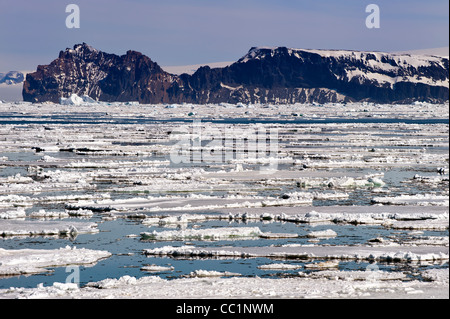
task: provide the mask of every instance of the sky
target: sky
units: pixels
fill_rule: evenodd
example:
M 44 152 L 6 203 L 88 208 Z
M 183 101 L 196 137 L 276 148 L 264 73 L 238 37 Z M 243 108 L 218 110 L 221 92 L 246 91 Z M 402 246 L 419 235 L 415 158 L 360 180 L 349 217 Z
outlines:
M 444 47 L 449 45 L 449 0 L 443 0 L 340 0 L 166 0 L 162 1 L 146 0 L 38 0 L 0 0 L 0 72 L 15 70 L 35 70 L 38 64 L 48 64 L 58 56 L 59 51 L 83 42 L 105 52 L 123 55 L 128 50 L 135 50 L 143 53 L 162 66 L 175 65 L 186 65 L 239 60 L 252 46 L 284 46 L 294 48 L 327 49 L 342 49 L 389 52 Z M 80 28 L 66 28 L 66 6 L 72 3 L 78 5 L 80 12 Z M 366 6 L 370 4 L 377 4 L 380 10 L 380 28 L 366 28 L 367 11 Z

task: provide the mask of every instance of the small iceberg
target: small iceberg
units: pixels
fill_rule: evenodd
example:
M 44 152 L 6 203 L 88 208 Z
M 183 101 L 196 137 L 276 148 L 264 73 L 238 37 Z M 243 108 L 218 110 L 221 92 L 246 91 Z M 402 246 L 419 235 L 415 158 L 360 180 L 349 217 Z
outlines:
M 80 97 L 76 94 L 71 94 L 71 96 L 67 98 L 60 97 L 60 104 L 63 105 L 81 105 L 91 104 L 95 104 L 99 103 L 87 95 L 82 95 L 84 96 Z

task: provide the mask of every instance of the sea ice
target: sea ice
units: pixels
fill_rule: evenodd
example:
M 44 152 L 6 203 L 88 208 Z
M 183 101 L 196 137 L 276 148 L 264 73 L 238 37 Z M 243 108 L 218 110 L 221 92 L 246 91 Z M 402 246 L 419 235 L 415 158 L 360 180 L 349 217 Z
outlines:
M 338 234 L 334 231 L 331 229 L 326 229 L 328 230 L 320 231 L 309 232 L 307 236 L 311 238 L 329 238 L 336 237 Z
M 0 219 L 22 219 L 26 217 L 26 213 L 24 209 L 19 208 L 19 209 L 11 211 L 4 211 L 0 210 Z
M 0 236 L 68 236 L 75 237 L 79 234 L 91 233 L 95 233 L 99 232 L 96 223 L 73 221 L 49 221 L 15 220 L 0 220 Z
M 174 269 L 174 267 L 170 266 L 170 267 L 154 265 L 147 265 L 140 268 L 141 271 L 152 272 L 156 272 L 173 271 Z
M 223 272 L 215 271 L 199 270 L 195 270 L 189 274 L 189 277 L 230 277 L 241 276 L 241 275 L 237 273 L 227 272 L 228 271 Z
M 160 240 L 164 241 L 181 240 L 216 240 L 248 238 L 259 238 L 263 234 L 258 227 L 226 227 L 222 228 L 200 229 L 190 229 L 178 231 L 168 231 L 158 232 L 154 231 L 150 233 L 146 232 L 141 233 L 141 238 L 145 240 Z
M 0 276 L 9 276 L 36 273 L 47 272 L 47 267 L 58 267 L 70 265 L 87 265 L 96 263 L 98 260 L 110 257 L 110 253 L 106 251 L 95 250 L 91 250 L 83 248 L 79 249 L 67 246 L 67 247 L 58 249 L 50 250 L 22 249 L 20 250 L 8 250 L 0 248 Z
M 80 289 L 73 287 L 65 287 L 59 284 L 46 287 L 42 285 L 35 288 L 13 288 L 0 290 L 0 298 L 55 299 L 65 299 L 69 298 L 80 299 L 123 299 L 137 298 L 148 299 L 152 298 L 161 299 L 208 299 L 212 298 L 233 299 L 250 298 L 318 298 L 333 298 L 348 299 L 375 298 L 402 299 L 421 298 L 448 299 L 448 271 L 442 276 L 430 276 L 431 282 L 405 281 L 405 275 L 401 273 L 362 271 L 332 271 L 311 272 L 310 274 L 302 273 L 297 277 L 278 279 L 234 277 L 230 278 L 214 277 L 200 277 L 165 280 L 155 276 L 151 276 L 139 278 L 124 276 L 118 279 L 107 279 L 97 282 L 93 282 Z M 420 294 L 411 292 L 421 292 Z

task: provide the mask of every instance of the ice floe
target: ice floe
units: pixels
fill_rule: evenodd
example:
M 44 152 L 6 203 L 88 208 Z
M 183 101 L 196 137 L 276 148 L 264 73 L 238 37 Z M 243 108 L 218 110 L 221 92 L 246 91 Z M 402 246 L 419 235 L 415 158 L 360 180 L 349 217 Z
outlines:
M 328 261 L 306 264 L 304 267 L 307 269 L 321 270 L 325 269 L 329 269 L 338 268 L 339 266 L 339 261 L 334 260 L 330 260 Z
M 440 276 L 429 277 L 436 280 L 430 282 L 404 281 L 404 274 L 381 271 L 332 271 L 314 272 L 297 277 L 278 279 L 233 277 L 229 278 L 221 278 L 223 276 L 186 278 L 167 280 L 154 276 L 143 277 L 138 279 L 127 275 L 117 279 L 107 279 L 97 282 L 92 282 L 81 289 L 71 284 L 58 283 L 45 287 L 41 285 L 35 288 L 12 288 L 0 290 L 0 298 L 53 299 L 63 298 L 84 299 L 126 299 L 135 298 L 177 299 L 244 298 L 283 298 L 334 298 L 351 299 L 374 298 L 435 298 L 444 299 L 448 298 L 448 271 Z
M 210 241 L 221 240 L 232 240 L 250 238 L 294 238 L 299 236 L 296 234 L 288 234 L 266 233 L 262 232 L 258 227 L 223 227 L 221 228 L 199 229 L 190 229 L 171 231 L 165 231 L 159 232 L 155 231 L 151 232 L 142 232 L 140 237 L 144 240 L 174 241 L 187 240 L 206 240 Z
M 301 265 L 289 264 L 283 264 L 277 263 L 275 264 L 269 264 L 258 266 L 259 269 L 266 270 L 295 270 L 303 267 Z
M 92 233 L 98 233 L 99 231 L 96 223 L 76 221 L 43 221 L 21 220 L 0 220 L 0 236 L 6 237 L 7 236 L 60 236 L 67 237 L 65 236 L 75 237 L 79 234 Z
M 328 230 L 318 231 L 309 232 L 307 236 L 311 238 L 329 238 L 336 237 L 338 234 L 334 231 L 330 229 L 326 229 Z
M 22 219 L 26 217 L 26 213 L 24 209 L 18 208 L 20 209 L 9 211 L 1 211 L 0 209 L 0 219 Z
M 214 258 L 219 257 L 251 258 L 254 257 L 267 257 L 281 259 L 289 258 L 310 259 L 329 259 L 352 260 L 362 260 L 392 262 L 418 262 L 448 260 L 449 256 L 448 247 L 424 247 L 408 246 L 404 248 L 397 246 L 384 246 L 380 247 L 364 246 L 304 246 L 303 245 L 290 247 L 240 247 L 198 248 L 191 246 L 174 247 L 168 246 L 144 250 L 144 254 L 151 256 L 181 256 L 192 257 L 197 256 Z
M 95 234 L 96 241 L 112 241 L 101 230 L 122 222 L 131 229 L 117 241 L 131 243 L 120 255 L 128 258 L 134 253 L 126 250 L 136 244 L 147 249 L 143 252 L 149 259 L 164 257 L 163 265 L 156 259 L 150 263 L 141 260 L 132 266 L 141 276 L 148 272 L 156 276 L 137 278 L 130 276 L 94 281 L 83 287 L 68 283 L 41 284 L 34 288 L 13 288 L 0 290 L 0 298 L 221 298 L 391 298 L 448 297 L 448 104 L 380 105 L 369 103 L 334 103 L 326 105 L 231 105 L 133 105 L 125 103 L 102 103 L 73 95 L 59 104 L 1 103 L 0 135 L 0 236 L 10 247 L 15 245 L 11 237 L 17 236 L 31 248 L 41 248 L 40 242 L 54 244 L 56 238 L 72 239 L 80 233 Z M 183 269 L 183 261 L 178 259 L 175 272 L 168 257 L 191 259 L 225 258 L 237 270 L 242 258 L 267 258 L 280 261 L 272 264 L 255 260 L 255 269 L 241 274 L 199 266 L 197 271 Z M 254 132 L 278 132 L 276 155 L 259 152 L 249 146 Z M 388 271 L 352 271 L 349 264 L 376 263 L 396 266 Z M 350 228 L 357 233 L 373 228 L 371 235 L 352 245 L 341 244 Z M 187 163 L 174 163 L 171 157 L 175 145 L 187 146 Z M 51 250 L 42 261 L 64 254 L 85 260 L 78 252 Z M 62 259 L 60 265 L 47 265 L 33 269 L 24 263 L 24 271 L 38 271 L 63 265 Z M 264 270 L 275 279 L 251 277 L 253 273 Z M 32 253 L 25 250 L 10 258 L 20 264 L 21 256 Z M 38 241 L 27 236 L 51 236 Z M 98 224 L 79 220 L 92 217 Z M 263 172 L 263 168 L 276 166 L 276 170 Z M 171 281 L 159 278 L 169 274 Z M 412 276 L 405 268 L 414 268 Z M 223 154 L 209 162 L 213 155 Z
M 449 206 L 449 199 L 448 195 L 443 195 L 421 194 L 416 195 L 402 195 L 394 197 L 376 197 L 372 199 L 372 202 L 376 204 L 393 205 L 407 205 L 430 206 Z
M 0 276 L 8 276 L 47 272 L 49 267 L 59 267 L 71 265 L 89 265 L 94 263 L 101 259 L 107 258 L 111 256 L 110 252 L 97 250 L 92 250 L 67 246 L 67 247 L 58 249 L 50 250 L 24 249 L 16 250 L 8 250 L 0 248 Z
M 147 265 L 140 268 L 141 271 L 150 272 L 158 272 L 169 271 L 173 271 L 174 269 L 175 268 L 171 266 L 169 267 L 165 266 L 151 265 Z
M 189 274 L 189 277 L 203 277 L 201 278 L 208 277 L 232 277 L 239 276 L 241 275 L 237 273 L 227 272 L 228 271 L 223 272 L 215 271 L 199 270 L 195 270 Z

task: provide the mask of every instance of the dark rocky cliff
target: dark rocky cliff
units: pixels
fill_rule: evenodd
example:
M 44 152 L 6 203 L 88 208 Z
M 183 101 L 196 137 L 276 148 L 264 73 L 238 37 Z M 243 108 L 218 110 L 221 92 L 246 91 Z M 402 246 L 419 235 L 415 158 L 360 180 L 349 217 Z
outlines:
M 167 103 L 196 103 L 200 104 L 225 102 L 232 103 L 294 103 L 364 101 L 383 103 L 407 103 L 415 101 L 424 101 L 440 103 L 449 100 L 449 60 L 443 57 L 399 55 L 375 52 L 308 50 L 281 48 L 253 48 L 240 60 L 225 68 L 217 68 L 201 67 L 193 75 L 183 74 L 178 76 L 167 73 L 158 64 L 139 52 L 129 51 L 122 56 L 101 52 L 85 44 L 81 44 L 60 52 L 59 57 L 47 66 L 38 66 L 37 71 L 27 75 L 23 90 L 24 101 L 38 102 L 49 101 L 57 103 L 60 99 L 74 93 L 78 95 L 87 95 L 96 100 L 103 101 L 137 101 L 150 104 Z

